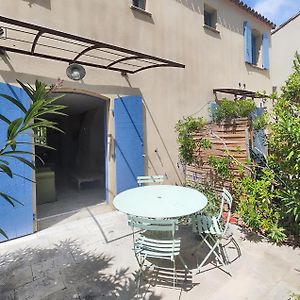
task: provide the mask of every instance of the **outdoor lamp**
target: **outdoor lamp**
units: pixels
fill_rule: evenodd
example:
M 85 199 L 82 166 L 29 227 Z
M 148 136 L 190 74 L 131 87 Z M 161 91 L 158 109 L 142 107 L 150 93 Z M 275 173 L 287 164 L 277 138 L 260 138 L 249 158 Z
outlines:
M 70 79 L 78 81 L 79 80 L 83 79 L 85 77 L 86 73 L 85 69 L 80 65 L 75 63 L 72 63 L 67 67 L 66 72 L 67 75 Z

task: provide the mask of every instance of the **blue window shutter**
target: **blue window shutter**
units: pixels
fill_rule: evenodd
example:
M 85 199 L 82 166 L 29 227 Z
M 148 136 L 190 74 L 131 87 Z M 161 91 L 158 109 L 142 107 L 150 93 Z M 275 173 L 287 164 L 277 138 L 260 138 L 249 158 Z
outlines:
M 252 56 L 252 36 L 251 27 L 249 23 L 250 22 L 245 21 L 244 24 L 244 50 L 245 62 L 252 64 L 253 61 Z
M 270 40 L 269 33 L 265 32 L 263 35 L 262 40 L 263 60 L 262 67 L 265 69 L 269 69 L 269 50 Z

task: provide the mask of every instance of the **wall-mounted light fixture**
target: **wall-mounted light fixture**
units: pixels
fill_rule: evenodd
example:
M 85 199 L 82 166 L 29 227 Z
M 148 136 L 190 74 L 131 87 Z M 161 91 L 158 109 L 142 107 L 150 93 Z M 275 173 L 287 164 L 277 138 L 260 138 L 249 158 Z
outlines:
M 86 73 L 85 69 L 81 65 L 74 63 L 72 63 L 67 67 L 66 72 L 67 75 L 70 79 L 78 81 L 79 80 L 83 79 L 85 77 Z

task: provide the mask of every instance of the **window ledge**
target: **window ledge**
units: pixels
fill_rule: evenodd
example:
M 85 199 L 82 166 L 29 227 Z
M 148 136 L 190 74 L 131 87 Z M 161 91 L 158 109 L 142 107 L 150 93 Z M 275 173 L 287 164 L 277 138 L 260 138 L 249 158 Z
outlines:
M 267 71 L 268 70 L 260 66 L 254 64 L 248 63 L 247 64 L 256 69 L 263 71 Z
M 209 26 L 205 24 L 203 26 L 204 29 L 207 29 L 214 32 L 215 33 L 220 34 L 220 31 L 213 27 Z
M 150 17 L 152 17 L 152 13 L 141 8 L 133 5 L 131 5 L 130 8 L 135 11 L 137 11 L 146 15 Z

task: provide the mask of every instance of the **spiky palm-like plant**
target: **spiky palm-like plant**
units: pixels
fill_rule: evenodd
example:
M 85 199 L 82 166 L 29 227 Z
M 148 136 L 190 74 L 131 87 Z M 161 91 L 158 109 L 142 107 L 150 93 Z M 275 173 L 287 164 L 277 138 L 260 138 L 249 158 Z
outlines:
M 11 168 L 11 160 L 17 160 L 35 170 L 35 159 L 29 160 L 31 159 L 24 158 L 24 155 L 29 155 L 29 157 L 40 159 L 33 152 L 20 150 L 23 144 L 33 146 L 37 145 L 43 147 L 52 148 L 41 142 L 41 141 L 37 135 L 38 128 L 50 128 L 56 130 L 61 131 L 57 126 L 56 122 L 45 119 L 45 115 L 66 115 L 61 110 L 65 108 L 65 106 L 56 104 L 56 101 L 63 96 L 54 97 L 52 92 L 58 86 L 56 85 L 49 87 L 45 84 L 37 80 L 34 86 L 17 81 L 29 98 L 30 104 L 28 109 L 17 99 L 9 95 L 0 93 L 0 97 L 8 101 L 15 106 L 15 109 L 21 110 L 23 116 L 11 121 L 6 115 L 0 113 L 0 120 L 6 123 L 8 126 L 0 128 L 7 131 L 5 143 L 0 149 L 0 176 L 8 176 L 11 178 L 22 175 L 13 172 Z M 14 207 L 16 202 L 22 205 L 22 203 L 10 195 L 0 191 L 0 199 L 5 200 Z M 24 134 L 28 134 L 32 136 L 32 142 L 19 141 L 19 137 Z M 0 234 L 8 238 L 5 232 L 0 227 Z

